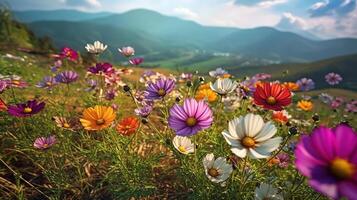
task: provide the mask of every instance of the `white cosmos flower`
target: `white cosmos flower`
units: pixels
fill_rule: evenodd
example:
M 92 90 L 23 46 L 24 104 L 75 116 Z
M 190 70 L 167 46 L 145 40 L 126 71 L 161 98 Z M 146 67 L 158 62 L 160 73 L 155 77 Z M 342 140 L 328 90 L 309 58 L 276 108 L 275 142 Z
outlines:
M 195 146 L 188 137 L 179 136 L 175 136 L 173 140 L 173 144 L 174 146 L 180 153 L 185 154 L 194 153 L 195 149 Z
M 210 76 L 215 78 L 223 76 L 227 74 L 228 74 L 228 72 L 222 68 L 218 68 L 214 70 L 209 72 L 209 74 Z
M 228 78 L 225 78 L 223 79 L 220 78 L 216 80 L 214 84 L 210 83 L 210 86 L 212 90 L 219 94 L 224 95 L 230 93 L 234 91 L 238 85 L 239 84 L 235 81 L 232 81 L 232 80 Z
M 124 56 L 129 57 L 134 55 L 135 53 L 135 52 L 134 48 L 133 48 L 129 46 L 126 47 L 118 48 L 118 51 Z
M 229 177 L 233 170 L 232 165 L 228 163 L 227 162 L 225 158 L 221 157 L 215 159 L 214 154 L 210 153 L 212 154 L 207 154 L 205 158 L 203 159 L 203 163 L 205 170 L 206 175 L 212 182 L 219 183 L 225 181 Z
M 281 200 L 285 199 L 280 195 L 276 193 L 278 193 L 277 189 L 276 189 L 271 185 L 264 183 L 263 182 L 260 186 L 255 189 L 255 200 L 263 200 L 267 199 L 272 200 Z
M 88 52 L 91 53 L 95 54 L 99 54 L 103 52 L 107 49 L 107 45 L 105 45 L 99 41 L 95 41 L 94 44 L 87 44 L 86 47 L 85 47 Z
M 236 118 L 229 122 L 229 126 L 228 130 L 223 131 L 222 133 L 228 144 L 231 145 L 231 151 L 239 157 L 243 158 L 247 156 L 257 159 L 269 157 L 271 152 L 275 151 L 279 146 L 283 138 L 279 137 L 272 138 L 277 131 L 276 127 L 270 122 L 265 123 L 260 115 L 248 114 L 243 117 Z

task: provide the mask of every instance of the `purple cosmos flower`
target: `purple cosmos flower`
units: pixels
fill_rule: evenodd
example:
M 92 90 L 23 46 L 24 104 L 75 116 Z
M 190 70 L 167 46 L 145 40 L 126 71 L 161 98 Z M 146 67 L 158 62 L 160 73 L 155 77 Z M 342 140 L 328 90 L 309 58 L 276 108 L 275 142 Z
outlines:
M 147 92 L 146 97 L 148 99 L 152 99 L 150 100 L 157 99 L 161 99 L 174 90 L 175 86 L 175 81 L 171 79 L 160 79 L 155 82 L 157 83 L 150 83 L 147 88 L 146 91 Z
M 193 74 L 191 73 L 183 73 L 180 75 L 180 79 L 184 81 L 188 80 L 192 80 Z
M 2 80 L 0 80 L 0 94 L 4 92 L 6 90 L 7 86 L 8 86 L 6 81 Z
M 288 167 L 290 162 L 290 158 L 289 154 L 285 153 L 279 153 L 276 157 L 279 161 L 279 167 L 282 168 L 286 168 Z
M 197 132 L 210 127 L 213 121 L 213 114 L 211 110 L 207 104 L 203 101 L 198 101 L 198 102 L 194 99 L 185 99 L 183 106 L 176 104 L 170 109 L 170 115 L 168 121 L 170 127 L 175 131 L 177 135 L 184 136 L 190 136 L 196 134 Z
M 354 100 L 346 104 L 345 112 L 346 110 L 346 112 L 357 113 L 357 100 Z
M 153 109 L 153 107 L 149 105 L 146 105 L 140 108 L 135 109 L 136 116 L 137 115 L 145 118 L 149 116 Z
M 326 93 L 322 93 L 319 95 L 319 99 L 324 103 L 327 104 L 331 104 L 332 100 L 333 102 L 333 97 L 330 95 Z
M 331 85 L 336 85 L 340 83 L 343 79 L 342 78 L 339 74 L 331 72 L 332 73 L 328 73 L 325 77 L 326 82 Z
M 54 72 L 56 72 L 62 65 L 62 61 L 61 60 L 57 60 L 56 62 L 55 60 L 54 66 L 51 67 L 51 71 Z
M 309 178 L 309 185 L 319 192 L 324 194 L 333 199 L 339 199 L 343 197 L 352 200 L 356 200 L 357 182 L 357 150 L 357 134 L 351 127 L 344 125 L 340 125 L 333 129 L 322 127 L 316 128 L 311 135 L 302 137 L 301 141 L 297 145 L 295 152 L 296 159 L 295 164 L 300 173 Z
M 117 93 L 114 89 L 110 89 L 108 90 L 107 90 L 105 95 L 105 99 L 109 101 L 114 99 L 118 94 Z
M 149 77 L 157 74 L 155 73 L 157 72 L 155 72 L 151 70 L 146 70 L 142 73 L 142 77 Z
M 129 63 L 133 65 L 137 65 L 136 66 L 141 64 L 144 60 L 143 58 L 137 57 L 138 58 L 133 58 L 129 60 Z
M 33 145 L 35 149 L 36 148 L 42 150 L 48 149 L 49 148 L 55 144 L 56 143 L 56 139 L 55 136 L 51 135 L 53 136 L 45 137 L 40 137 L 36 139 Z
M 40 103 L 35 100 L 30 100 L 32 101 L 27 101 L 27 103 L 12 105 L 8 106 L 8 114 L 9 114 L 16 117 L 28 117 L 38 113 L 39 112 L 44 109 L 45 105 L 44 101 Z
M 86 88 L 85 91 L 89 92 L 94 90 L 97 86 L 97 81 L 92 79 L 88 80 L 90 81 L 87 81 L 89 88 Z
M 91 67 L 87 70 L 91 73 L 97 75 L 101 75 L 106 74 L 104 75 L 109 75 L 115 72 L 115 70 L 111 64 L 109 63 L 97 63 L 96 66 Z
M 299 86 L 300 90 L 304 91 L 308 91 L 313 89 L 315 88 L 315 84 L 313 80 L 311 79 L 305 78 L 303 78 L 301 79 L 296 82 Z
M 336 109 L 341 106 L 344 102 L 344 99 L 341 97 L 336 97 L 331 103 L 331 105 L 330 103 L 331 108 Z
M 45 76 L 47 77 L 44 77 L 42 81 L 37 84 L 36 87 L 50 89 L 57 84 L 58 84 L 55 78 L 50 76 Z
M 28 83 L 22 80 L 18 79 L 7 79 L 9 80 L 5 80 L 8 87 L 21 88 L 26 88 L 28 85 Z
M 270 79 L 272 76 L 269 74 L 264 73 L 260 73 L 255 75 L 251 78 L 256 80 L 258 80 L 256 81 Z
M 57 75 L 56 76 L 55 78 L 57 82 L 68 84 L 73 82 L 77 80 L 78 78 L 78 74 L 76 72 L 72 71 L 65 71 Z
M 213 71 L 210 71 L 209 74 L 210 76 L 215 78 L 219 77 L 223 77 L 224 75 L 228 74 L 228 72 L 222 68 L 218 68 Z

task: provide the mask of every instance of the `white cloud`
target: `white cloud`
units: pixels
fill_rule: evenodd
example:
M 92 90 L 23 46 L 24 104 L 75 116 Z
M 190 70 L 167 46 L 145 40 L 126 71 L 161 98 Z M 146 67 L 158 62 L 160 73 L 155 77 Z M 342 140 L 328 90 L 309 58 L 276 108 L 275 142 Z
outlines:
M 86 2 L 90 5 L 94 7 L 101 7 L 101 2 L 100 4 L 99 0 L 86 0 Z
M 258 2 L 258 6 L 266 7 L 267 8 L 280 4 L 286 3 L 289 1 L 287 0 L 265 0 L 263 1 L 259 3 Z
M 177 15 L 186 19 L 189 19 L 194 20 L 198 18 L 198 14 L 187 8 L 183 7 L 176 7 L 178 8 L 174 8 L 173 12 Z

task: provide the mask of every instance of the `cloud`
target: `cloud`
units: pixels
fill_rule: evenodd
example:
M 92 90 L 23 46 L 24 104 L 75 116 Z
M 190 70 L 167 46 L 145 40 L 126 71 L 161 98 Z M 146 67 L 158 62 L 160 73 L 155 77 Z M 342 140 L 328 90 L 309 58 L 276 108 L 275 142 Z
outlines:
M 289 0 L 235 0 L 235 4 L 237 5 L 246 6 L 256 6 L 267 7 L 271 7 L 280 4 L 286 3 Z
M 193 20 L 198 18 L 198 14 L 187 8 L 183 7 L 176 7 L 178 8 L 174 8 L 173 12 L 177 15 L 186 19 L 191 19 Z
M 296 29 L 302 30 L 306 30 L 308 26 L 306 20 L 297 16 L 295 16 L 291 13 L 290 13 L 286 12 L 288 13 L 283 13 L 283 15 L 280 21 L 276 26 L 277 27 L 285 30 Z
M 309 12 L 311 17 L 331 16 L 344 16 L 350 13 L 356 9 L 356 0 L 326 0 L 324 1 L 318 2 L 314 4 L 310 7 Z
M 98 1 L 100 0 L 62 0 L 66 5 L 75 7 L 80 8 L 89 8 L 87 7 L 91 8 L 100 7 L 102 6 L 100 2 Z

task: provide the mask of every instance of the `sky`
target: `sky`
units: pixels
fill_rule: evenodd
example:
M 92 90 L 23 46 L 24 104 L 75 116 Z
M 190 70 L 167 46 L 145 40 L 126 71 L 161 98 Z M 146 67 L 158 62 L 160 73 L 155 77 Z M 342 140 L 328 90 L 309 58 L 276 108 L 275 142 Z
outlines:
M 352 37 L 357 37 L 357 17 L 356 0 L 0 0 L 0 2 L 7 2 L 15 10 L 33 10 L 76 9 L 89 12 L 109 11 L 119 13 L 138 8 L 144 8 L 154 10 L 166 15 L 176 16 L 182 18 L 195 21 L 203 25 L 224 26 L 243 28 L 250 28 L 262 26 L 269 26 L 276 27 L 282 30 L 288 30 L 296 32 L 302 31 L 311 33 L 321 38 Z

